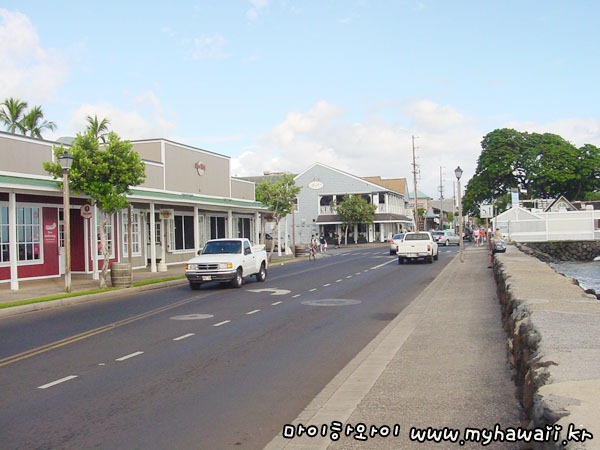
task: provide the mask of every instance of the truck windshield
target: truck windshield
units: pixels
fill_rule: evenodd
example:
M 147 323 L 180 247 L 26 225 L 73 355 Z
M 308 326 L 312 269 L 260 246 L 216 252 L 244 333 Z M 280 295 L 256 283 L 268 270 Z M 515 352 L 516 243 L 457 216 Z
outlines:
M 203 249 L 202 254 L 237 254 L 241 253 L 241 241 L 215 241 L 213 242 L 208 242 Z

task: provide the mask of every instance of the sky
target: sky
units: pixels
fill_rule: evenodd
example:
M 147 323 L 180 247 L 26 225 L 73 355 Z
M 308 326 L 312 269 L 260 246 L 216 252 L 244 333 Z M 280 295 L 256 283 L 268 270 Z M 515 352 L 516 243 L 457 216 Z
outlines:
M 231 176 L 257 176 L 267 171 L 301 173 L 316 161 L 360 177 L 405 178 L 413 191 L 413 141 L 418 189 L 433 198 L 452 197 L 456 186 L 455 167 L 464 169 L 462 188 L 474 174 L 484 135 L 505 126 L 521 131 L 558 134 L 578 147 L 589 143 L 600 147 L 600 49 L 597 27 L 600 5 L 596 0 L 533 1 L 511 0 L 249 0 L 105 1 L 101 2 L 5 0 L 0 5 L 0 102 L 12 96 L 42 107 L 46 119 L 55 122 L 57 129 L 42 134 L 47 141 L 74 135 L 87 127 L 86 116 L 108 118 L 111 129 L 127 140 L 163 138 L 231 157 Z

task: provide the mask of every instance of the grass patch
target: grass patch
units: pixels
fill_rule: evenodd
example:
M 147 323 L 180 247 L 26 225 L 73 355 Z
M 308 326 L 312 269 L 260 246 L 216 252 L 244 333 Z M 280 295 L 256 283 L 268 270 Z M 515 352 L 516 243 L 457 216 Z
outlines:
M 46 302 L 56 300 L 65 299 L 100 293 L 119 290 L 118 288 L 110 287 L 102 289 L 93 289 L 84 291 L 67 293 L 62 293 L 46 296 L 20 300 L 12 302 L 0 303 L 0 309 L 10 308 L 13 307 Z M 151 279 L 134 282 L 132 283 L 132 287 L 138 287 L 176 280 L 186 278 L 183 274 L 182 276 L 176 276 L 157 279 Z

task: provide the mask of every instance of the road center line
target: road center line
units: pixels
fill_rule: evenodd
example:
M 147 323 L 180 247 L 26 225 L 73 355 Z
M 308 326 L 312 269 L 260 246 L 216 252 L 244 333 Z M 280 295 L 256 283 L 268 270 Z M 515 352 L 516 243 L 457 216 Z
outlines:
M 274 306 L 284 303 L 281 301 L 276 302 L 272 303 L 272 306 Z
M 301 294 L 296 294 L 292 296 L 292 298 L 296 298 L 301 296 Z
M 139 351 L 132 353 L 116 359 L 114 360 L 120 362 L 126 360 L 140 355 L 144 353 L 143 351 Z
M 175 341 L 177 341 L 185 339 L 189 337 L 194 336 L 194 333 L 189 333 L 184 335 L 183 335 L 173 339 Z
M 231 322 L 230 320 L 225 320 L 227 321 L 218 322 L 220 323 L 213 324 L 213 327 L 218 327 Z
M 54 381 L 38 387 L 38 389 L 46 389 L 48 388 L 67 381 L 77 378 L 77 375 L 71 375 L 55 381 Z
M 317 288 L 313 288 L 308 291 L 311 292 L 318 290 L 317 289 Z
M 342 279 L 339 279 L 335 281 L 337 282 L 335 283 L 339 283 L 343 281 Z
M 326 283 L 328 284 L 324 284 L 323 287 L 327 287 L 331 285 L 330 283 Z
M 247 315 L 251 315 L 257 313 L 261 311 L 262 310 L 258 309 L 256 310 L 250 311 L 245 314 Z

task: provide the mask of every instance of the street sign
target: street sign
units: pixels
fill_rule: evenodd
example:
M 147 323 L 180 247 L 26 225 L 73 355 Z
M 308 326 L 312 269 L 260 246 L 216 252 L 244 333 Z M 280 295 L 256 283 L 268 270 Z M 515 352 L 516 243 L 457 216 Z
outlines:
M 480 206 L 480 218 L 492 218 L 493 216 L 493 205 L 488 204 L 484 204 Z
M 85 219 L 90 219 L 92 216 L 92 206 L 89 204 L 85 204 L 81 206 L 80 211 L 81 216 Z

